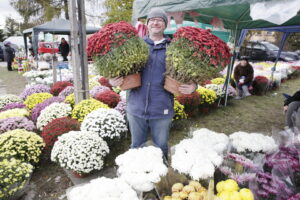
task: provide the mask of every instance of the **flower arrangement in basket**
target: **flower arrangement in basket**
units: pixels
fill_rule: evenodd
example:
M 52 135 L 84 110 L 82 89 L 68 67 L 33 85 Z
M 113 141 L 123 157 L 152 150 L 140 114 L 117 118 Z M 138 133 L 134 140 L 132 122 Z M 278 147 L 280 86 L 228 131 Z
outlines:
M 24 162 L 28 162 L 32 164 L 35 164 L 39 162 L 39 157 L 45 145 L 42 138 L 40 136 L 33 132 L 27 131 L 23 129 L 14 129 L 16 130 L 9 131 L 4 133 L 0 135 L 0 158 L 6 158 L 8 159 L 13 157 L 20 160 Z
M 80 129 L 80 123 L 76 120 L 69 117 L 61 117 L 63 118 L 58 118 L 53 120 L 44 127 L 42 132 L 41 135 L 46 145 L 45 150 L 51 150 L 54 144 L 58 137 L 59 136 L 65 133 L 67 133 L 71 131 L 79 131 Z
M 109 149 L 107 143 L 100 137 L 96 134 L 90 132 L 82 131 L 71 131 L 60 136 L 59 136 L 53 147 L 51 154 L 51 160 L 60 164 L 61 167 L 77 172 L 79 174 L 86 174 L 91 172 L 94 170 L 101 170 L 104 164 L 103 158 L 109 153 Z
M 91 132 L 93 132 L 97 134 L 101 137 L 106 140 L 108 139 L 112 140 L 116 138 L 119 138 L 127 132 L 127 128 L 125 120 L 121 113 L 113 109 L 109 109 L 101 108 L 96 110 L 95 110 L 88 114 L 85 118 L 81 125 L 81 130 Z
M 228 46 L 222 40 L 215 36 L 208 30 L 192 27 L 181 27 L 175 33 L 171 43 L 168 48 L 166 54 L 166 76 L 165 89 L 175 94 L 181 94 L 174 85 L 180 86 L 181 83 L 190 83 L 191 80 L 200 84 L 204 81 L 218 76 L 218 73 L 229 63 L 231 55 Z M 176 79 L 175 83 L 173 83 L 173 79 Z
M 0 187 L 1 185 L 0 194 L 0 199 L 10 199 L 13 197 L 25 187 L 27 182 L 28 182 L 33 171 L 33 167 L 31 164 L 23 162 L 14 158 L 9 158 L 11 159 L 4 159 L 0 161 Z M 15 199 L 17 198 L 12 198 Z
M 120 86 L 123 90 L 131 88 L 141 86 L 139 81 L 136 85 L 128 86 L 125 84 L 131 80 L 130 77 L 125 77 L 129 75 L 134 75 L 142 69 L 146 63 L 148 58 L 148 48 L 146 44 L 142 39 L 138 37 L 137 32 L 133 26 L 126 22 L 122 21 L 115 23 L 109 24 L 105 26 L 98 32 L 93 35 L 88 39 L 88 43 L 87 54 L 92 57 L 99 72 L 99 74 L 107 78 L 113 78 L 121 76 L 125 76 L 124 83 Z

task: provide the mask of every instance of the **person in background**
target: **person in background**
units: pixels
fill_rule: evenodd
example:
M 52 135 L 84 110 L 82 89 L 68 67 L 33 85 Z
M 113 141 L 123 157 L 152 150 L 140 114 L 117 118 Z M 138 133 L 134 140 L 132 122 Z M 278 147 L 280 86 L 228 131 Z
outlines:
M 11 42 L 7 41 L 5 42 L 4 43 L 4 59 L 7 63 L 7 67 L 8 71 L 13 71 L 12 68 L 12 63 L 15 57 L 15 51 L 11 46 Z
M 70 49 L 68 42 L 64 39 L 66 38 L 62 38 L 61 41 L 60 45 L 59 46 L 59 51 L 60 51 L 63 58 L 63 61 L 68 61 L 67 57 L 69 53 Z
M 244 56 L 245 57 L 241 57 L 240 62 L 235 68 L 234 71 L 234 79 L 236 84 L 237 94 L 236 99 L 240 99 L 244 97 L 251 96 L 250 91 L 249 93 L 249 88 L 252 87 L 252 83 L 254 74 L 254 71 L 252 65 L 250 65 L 248 61 L 248 57 Z
M 153 144 L 161 149 L 165 158 L 168 159 L 168 144 L 169 132 L 173 116 L 174 116 L 174 96 L 164 89 L 164 85 L 166 66 L 166 46 L 170 43 L 170 39 L 164 36 L 164 31 L 168 23 L 167 15 L 162 9 L 154 8 L 149 13 L 147 19 L 148 36 L 144 36 L 144 40 L 147 44 L 149 48 L 149 55 L 147 63 L 141 73 L 142 77 L 141 76 L 142 83 L 141 87 L 130 90 L 129 92 L 127 104 L 127 117 L 131 134 L 131 148 L 138 148 L 143 146 L 147 142 L 148 129 L 151 132 Z M 179 87 L 179 91 L 184 94 L 190 94 L 196 90 L 197 85 L 193 83 L 191 84 L 184 84 Z M 119 77 L 110 80 L 111 85 L 116 86 L 122 85 L 123 81 L 123 77 Z
M 287 95 L 288 94 L 283 94 L 285 98 L 284 105 L 283 109 L 286 114 L 286 122 L 285 122 L 287 127 L 292 128 L 297 125 L 294 122 L 293 117 L 294 119 L 297 117 L 292 115 L 299 115 L 300 112 L 300 90 L 296 92 L 295 92 L 293 96 Z M 298 125 L 299 127 L 300 125 L 300 124 Z M 298 117 L 299 118 L 300 116 L 298 116 Z M 297 112 L 298 110 L 299 112 Z

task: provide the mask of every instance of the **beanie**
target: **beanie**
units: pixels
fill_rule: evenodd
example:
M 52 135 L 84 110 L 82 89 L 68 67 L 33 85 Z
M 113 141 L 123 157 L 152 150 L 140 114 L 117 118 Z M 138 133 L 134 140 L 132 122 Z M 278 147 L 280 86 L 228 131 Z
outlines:
M 152 8 L 148 14 L 147 19 L 147 25 L 149 21 L 152 18 L 162 18 L 164 20 L 166 27 L 168 23 L 168 20 L 166 12 L 160 8 Z

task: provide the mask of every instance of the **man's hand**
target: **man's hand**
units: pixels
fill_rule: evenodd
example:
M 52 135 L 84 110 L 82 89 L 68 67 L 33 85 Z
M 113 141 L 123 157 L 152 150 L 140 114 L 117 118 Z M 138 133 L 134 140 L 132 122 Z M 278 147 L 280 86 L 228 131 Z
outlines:
M 109 79 L 109 82 L 113 87 L 117 87 L 123 84 L 124 78 L 122 77 L 115 77 L 117 78 Z
M 284 113 L 287 112 L 288 108 L 288 106 L 284 106 L 283 109 Z
M 193 93 L 196 89 L 197 85 L 194 83 L 190 84 L 185 84 L 179 85 L 181 86 L 177 89 L 183 94 L 189 94 Z

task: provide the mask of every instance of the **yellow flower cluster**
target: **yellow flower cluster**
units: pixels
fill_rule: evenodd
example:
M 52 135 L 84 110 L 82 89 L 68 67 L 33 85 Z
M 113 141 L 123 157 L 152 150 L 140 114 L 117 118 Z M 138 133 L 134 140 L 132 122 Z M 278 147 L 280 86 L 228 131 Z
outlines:
M 215 84 L 220 85 L 225 83 L 225 79 L 220 77 L 218 78 L 216 78 L 211 80 L 212 84 Z
M 174 114 L 173 120 L 186 119 L 187 119 L 187 115 L 184 110 L 184 105 L 180 104 L 179 101 L 178 102 L 175 98 L 174 103 L 174 110 L 175 116 Z
M 78 121 L 82 122 L 86 116 L 87 115 L 94 110 L 98 109 L 99 108 L 105 108 L 109 109 L 109 106 L 101 102 L 91 98 L 91 99 L 84 100 L 79 103 L 76 105 L 75 106 L 72 112 L 72 117 L 73 119 L 77 119 Z
M 8 159 L 10 160 L 6 159 L 0 161 L 0 183 L 1 187 L 0 194 L 0 199 L 10 199 L 10 197 L 14 195 L 17 191 L 22 190 L 25 185 L 27 181 L 28 181 L 33 170 L 33 166 L 30 164 L 21 161 L 14 158 L 13 158 Z
M 201 98 L 201 103 L 199 104 L 205 104 L 203 103 L 211 104 L 215 102 L 217 98 L 216 92 L 210 89 L 205 88 L 203 87 L 199 87 L 196 91 L 200 94 Z
M 39 156 L 40 156 L 45 145 L 42 138 L 40 136 L 33 132 L 27 131 L 24 129 L 14 129 L 16 130 L 8 131 L 0 135 L 0 158 L 8 158 L 15 157 L 24 162 L 29 162 L 33 164 L 39 162 Z
M 69 103 L 73 108 L 75 104 L 75 94 L 73 93 L 69 95 L 65 98 L 64 102 L 65 101 L 67 103 Z
M 16 108 L 8 110 L 7 110 L 0 113 L 0 120 L 3 119 L 9 118 L 12 117 L 28 117 L 29 115 L 29 113 L 27 109 L 21 108 Z
M 96 80 L 91 78 L 90 80 L 89 78 L 89 88 L 90 90 L 94 88 L 96 86 L 100 86 L 100 83 Z
M 37 104 L 41 103 L 47 99 L 51 98 L 52 96 L 53 98 L 53 95 L 49 93 L 34 93 L 27 97 L 24 103 L 29 110 L 31 111 Z

